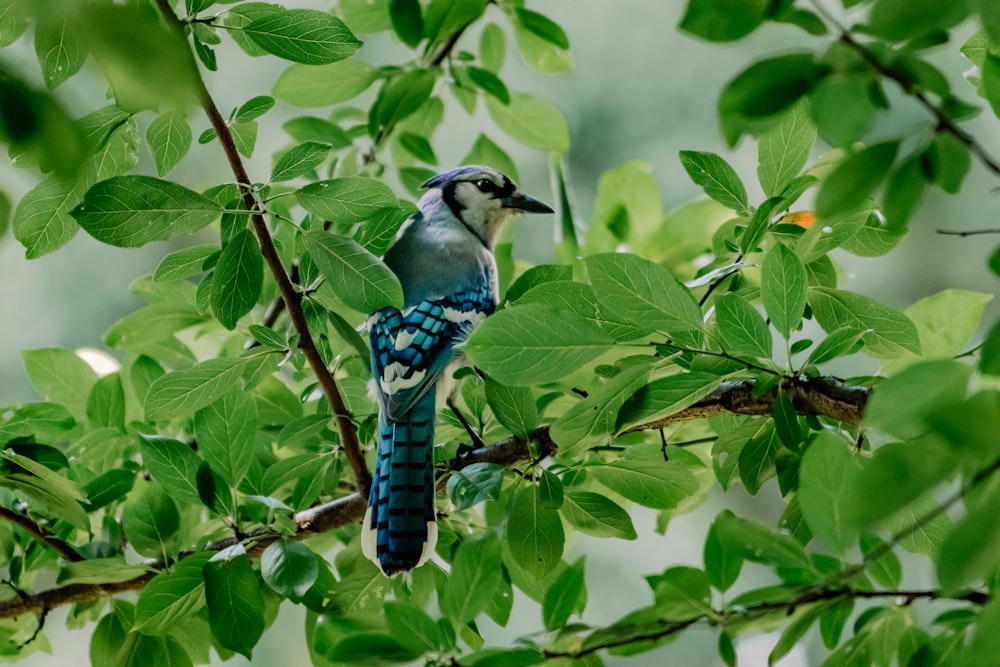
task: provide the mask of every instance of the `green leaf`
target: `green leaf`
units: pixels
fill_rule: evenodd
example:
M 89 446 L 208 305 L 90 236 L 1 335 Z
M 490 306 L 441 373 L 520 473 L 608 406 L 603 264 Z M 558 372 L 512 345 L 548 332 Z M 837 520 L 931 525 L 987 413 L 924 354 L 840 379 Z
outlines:
M 849 501 L 844 508 L 845 518 L 855 526 L 864 527 L 893 515 L 932 490 L 950 476 L 954 463 L 947 447 L 938 440 L 921 439 L 905 443 L 890 443 L 879 448 L 871 459 L 865 463 L 860 474 L 848 490 L 847 497 Z M 872 494 L 866 491 L 875 488 L 880 489 L 880 493 Z
M 140 447 L 143 463 L 154 479 L 176 500 L 191 504 L 201 504 L 196 481 L 197 471 L 202 462 L 198 455 L 187 445 L 176 440 L 155 436 L 143 435 L 140 441 Z
M 191 129 L 184 112 L 177 110 L 171 110 L 158 115 L 150 124 L 147 129 L 146 138 L 156 164 L 158 176 L 163 177 L 171 171 L 189 150 L 193 137 Z
M 577 530 L 586 534 L 602 538 L 614 537 L 631 541 L 638 537 L 628 512 L 605 496 L 594 492 L 566 489 L 564 493 L 564 501 L 561 511 L 567 522 Z
M 479 88 L 495 98 L 502 103 L 506 104 L 510 104 L 510 94 L 505 84 L 494 74 L 488 70 L 472 66 L 468 66 L 466 70 L 470 80 Z
M 27 259 L 34 259 L 62 247 L 74 237 L 79 227 L 70 212 L 82 199 L 87 189 L 97 181 L 129 171 L 138 161 L 138 135 L 135 122 L 117 107 L 106 107 L 81 119 L 80 126 L 90 126 L 103 120 L 99 127 L 107 131 L 105 136 L 96 136 L 98 132 L 83 130 L 100 148 L 81 168 L 81 173 L 75 178 L 53 174 L 42 181 L 22 197 L 16 208 L 12 222 L 14 237 L 25 246 Z
M 758 431 L 740 448 L 737 459 L 737 467 L 742 483 L 750 495 L 757 495 L 762 485 L 776 473 L 776 459 L 781 443 L 773 423 L 765 422 L 765 426 Z
M 303 238 L 311 258 L 334 292 L 347 305 L 360 313 L 369 313 L 385 306 L 403 307 L 403 294 L 399 281 L 384 263 L 351 239 L 319 231 L 304 231 Z
M 712 586 L 720 591 L 725 592 L 735 583 L 742 567 L 743 559 L 731 549 L 727 548 L 720 539 L 717 524 L 718 518 L 710 527 L 705 540 L 703 551 L 703 559 L 705 567 L 705 571 Z M 724 510 L 725 515 L 733 515 L 729 510 Z
M 270 354 L 259 354 L 254 356 L 239 358 L 219 358 L 206 360 L 190 368 L 166 374 L 153 381 L 145 398 L 145 419 L 155 421 L 189 416 L 194 412 L 211 404 L 233 388 L 235 383 L 245 379 L 248 384 L 261 373 L 273 369 L 274 357 Z
M 751 214 L 744 185 L 735 171 L 724 159 L 714 153 L 690 151 L 680 151 L 680 160 L 683 167 L 694 182 L 701 187 L 709 197 L 742 215 L 747 216 Z
M 986 577 L 995 570 L 997 563 L 997 552 L 1000 547 L 1000 517 L 996 511 L 997 503 L 1000 499 L 1000 488 L 995 479 L 986 484 L 983 490 L 966 503 L 966 514 L 955 526 L 942 543 L 936 559 L 938 579 L 945 594 L 956 592 L 979 578 Z
M 612 348 L 613 340 L 593 323 L 573 313 L 562 311 L 557 312 L 541 304 L 531 304 L 504 309 L 488 318 L 474 330 L 462 348 L 475 365 L 500 382 L 515 385 L 524 385 L 539 381 L 552 381 L 577 369 Z
M 523 93 L 511 93 L 509 105 L 493 97 L 486 97 L 486 106 L 490 116 L 500 129 L 517 141 L 529 147 L 561 153 L 569 152 L 570 140 L 568 124 L 562 112 L 550 102 L 541 98 Z
M 198 314 L 191 306 L 179 307 L 163 303 L 159 303 L 135 310 L 113 324 L 103 335 L 108 346 L 126 350 L 144 350 L 172 338 L 176 332 L 204 321 L 206 317 Z
M 38 440 L 56 439 L 64 433 L 76 426 L 76 421 L 64 406 L 52 403 L 27 403 L 21 405 L 12 411 L 7 417 L 0 420 L 0 443 L 5 443 L 15 438 L 31 436 Z
M 899 141 L 890 141 L 869 146 L 847 157 L 826 178 L 821 186 L 816 199 L 816 209 L 820 218 L 830 218 L 849 213 L 860 207 L 868 196 L 878 187 L 892 166 L 899 148 Z
M 397 602 L 386 602 L 384 607 L 387 627 L 392 637 L 407 648 L 421 654 L 426 652 L 440 650 L 444 643 L 443 633 L 440 627 L 423 611 L 415 607 Z
M 460 512 L 488 499 L 494 500 L 499 498 L 505 470 L 502 466 L 492 463 L 480 462 L 469 465 L 454 472 L 449 476 L 446 488 L 449 499 Z
M 539 424 L 539 417 L 536 405 L 531 390 L 525 387 L 511 387 L 497 382 L 488 376 L 485 385 L 486 398 L 498 421 L 514 435 L 525 440 L 529 439 L 531 433 Z
M 598 191 L 587 235 L 593 237 L 605 232 L 622 241 L 629 241 L 637 246 L 646 244 L 657 235 L 663 222 L 663 204 L 659 186 L 653 175 L 652 164 L 637 160 L 631 160 L 602 174 L 598 182 Z M 564 235 L 568 236 L 568 228 Z
M 131 546 L 140 554 L 148 557 L 165 558 L 174 552 L 175 539 L 180 526 L 180 516 L 173 500 L 157 484 L 143 484 L 137 493 L 133 493 L 125 504 L 122 513 L 122 529 Z
M 87 56 L 82 37 L 79 33 L 80 25 L 69 12 L 56 11 L 54 12 L 42 12 L 35 28 L 34 47 L 46 85 L 52 90 L 79 71 L 83 65 Z
M 985 55 L 984 61 L 981 69 L 982 73 L 982 85 L 983 93 L 990 105 L 995 115 L 1000 116 L 1000 56 L 988 52 Z
M 810 121 L 803 104 L 799 104 L 793 107 L 784 117 L 781 123 L 761 137 L 758 146 L 758 178 L 766 197 L 774 197 L 780 195 L 787 186 L 803 169 L 816 139 L 816 129 Z
M 476 164 L 491 167 L 500 171 L 516 182 L 520 181 L 518 171 L 514 163 L 505 151 L 492 141 L 484 134 L 480 134 L 470 149 L 468 154 L 461 160 L 461 164 Z
M 424 13 L 424 36 L 432 43 L 445 40 L 452 36 L 455 32 L 466 27 L 481 16 L 485 10 L 487 4 L 487 0 L 465 0 L 461 2 L 455 2 L 451 0 L 431 0 Z
M 893 307 L 856 293 L 814 286 L 809 292 L 809 303 L 818 322 L 828 334 L 845 327 L 862 333 L 867 352 L 878 358 L 897 356 L 902 349 L 919 354 L 921 349 L 921 343 L 916 327 L 908 317 Z
M 654 591 L 657 613 L 663 619 L 669 621 L 682 621 L 701 616 L 709 616 L 713 614 L 711 603 L 711 590 L 709 580 L 705 573 L 697 568 L 681 566 L 667 569 L 661 576 L 655 578 L 656 583 Z
M 265 549 L 260 562 L 262 579 L 278 594 L 288 598 L 301 598 L 316 581 L 319 574 L 318 557 L 314 551 L 300 542 L 286 539 L 282 539 L 272 543 Z
M 235 122 L 230 125 L 230 129 L 236 146 L 239 153 L 248 158 L 252 157 L 256 142 L 259 127 L 257 121 L 248 121 L 246 122 Z
M 326 144 L 314 142 L 305 142 L 293 147 L 284 153 L 276 160 L 271 173 L 270 182 L 280 182 L 290 180 L 309 173 L 328 158 L 331 147 Z
M 807 278 L 805 268 L 795 253 L 783 244 L 777 242 L 766 254 L 761 267 L 761 297 L 768 316 L 778 331 L 787 339 L 793 330 L 797 329 L 801 323 L 806 303 L 806 294 Z
M 744 70 L 728 83 L 720 95 L 719 110 L 724 135 L 729 145 L 733 146 L 743 133 L 769 126 L 766 119 L 789 107 L 820 83 L 830 71 L 826 66 L 815 63 L 812 52 L 798 52 L 775 57 L 756 62 Z
M 805 365 L 819 365 L 831 360 L 857 351 L 864 333 L 853 327 L 847 327 L 832 332 L 811 351 Z
M 202 455 L 216 473 L 233 488 L 237 487 L 252 465 L 257 423 L 257 410 L 255 402 L 247 392 L 239 389 L 227 391 L 221 398 L 194 413 L 194 427 L 199 449 Z
M 877 0 L 872 6 L 868 21 L 868 27 L 872 33 L 890 41 L 902 41 L 935 29 L 945 29 L 957 24 L 966 17 L 969 9 L 967 2 L 949 3 L 940 3 L 933 0 Z
M 627 498 L 644 506 L 659 509 L 671 509 L 697 492 L 699 485 L 697 480 L 690 470 L 683 464 L 674 460 L 668 461 L 636 458 L 616 461 L 612 463 L 587 467 L 591 474 L 603 485 Z
M 564 627 L 579 605 L 581 596 L 585 595 L 584 564 L 584 558 L 580 558 L 576 563 L 564 569 L 549 587 L 543 599 L 542 610 L 543 624 L 548 631 L 555 631 Z
M 82 421 L 86 414 L 86 405 L 91 389 L 98 378 L 96 372 L 84 361 L 71 350 L 60 348 L 44 348 L 22 351 L 21 356 L 29 379 L 38 394 L 50 402 L 65 406 L 71 415 Z
M 759 522 L 738 517 L 730 513 L 724 513 L 717 516 L 715 524 L 718 537 L 724 548 L 746 560 L 773 565 L 780 568 L 790 568 L 798 570 L 812 571 L 812 563 L 801 545 L 791 536 L 777 531 Z
M 355 53 L 362 45 L 343 21 L 327 13 L 309 9 L 292 9 L 269 14 L 255 20 L 242 28 L 242 32 L 260 47 L 270 53 L 291 61 L 308 65 L 323 65 L 346 59 Z
M 842 553 L 852 544 L 855 535 L 842 513 L 849 501 L 847 495 L 861 468 L 857 460 L 850 452 L 846 443 L 827 432 L 820 432 L 808 447 L 802 461 L 799 477 L 798 499 L 804 517 L 811 531 L 837 552 Z
M 750 0 L 746 2 L 728 2 L 722 3 L 711 0 L 689 0 L 686 11 L 678 27 L 682 30 L 706 40 L 719 42 L 737 40 L 753 32 L 767 17 L 770 5 L 766 0 Z
M 238 108 L 232 118 L 231 122 L 236 123 L 243 123 L 255 120 L 263 115 L 273 107 L 275 103 L 274 98 L 262 95 L 253 97 Z
M 195 245 L 167 254 L 158 264 L 153 274 L 153 281 L 163 283 L 185 279 L 205 271 L 204 264 L 209 257 L 221 251 L 216 245 Z
M 724 348 L 730 355 L 769 359 L 772 353 L 772 337 L 766 322 L 759 312 L 748 303 L 743 296 L 732 293 L 718 296 L 715 300 L 716 318 Z M 804 281 L 802 285 L 803 306 L 804 306 L 805 286 Z
M 873 100 L 872 89 L 873 81 L 868 70 L 859 72 L 835 73 L 823 80 L 809 95 L 809 115 L 815 124 L 821 138 L 834 147 L 850 148 L 854 143 L 862 138 L 876 119 L 878 110 Z
M 479 49 L 480 61 L 485 68 L 498 74 L 506 58 L 506 36 L 501 27 L 495 23 L 490 23 L 485 26 L 480 34 Z
M 241 317 L 252 309 L 260 296 L 263 278 L 263 260 L 258 242 L 254 234 L 248 230 L 243 230 L 230 239 L 223 249 L 216 266 L 212 283 L 211 304 L 213 312 L 219 321 L 226 329 L 233 330 Z
M 923 160 L 920 155 L 914 155 L 900 162 L 889 176 L 883 195 L 883 211 L 887 224 L 891 229 L 898 230 L 904 229 L 922 197 L 926 186 L 926 175 L 922 164 Z
M 593 286 L 603 310 L 648 331 L 660 331 L 672 334 L 689 331 L 701 331 L 703 327 L 701 310 L 690 291 L 663 267 L 633 254 L 627 253 L 607 253 L 586 257 L 585 263 Z
M 382 182 L 372 178 L 360 177 L 346 177 L 331 180 L 315 182 L 296 191 L 296 196 L 301 206 L 318 217 L 345 225 L 361 223 L 373 218 L 389 209 L 397 208 L 399 203 L 392 191 Z
M 0 47 L 6 47 L 15 42 L 26 30 L 29 24 L 28 11 L 27 5 L 19 0 L 7 0 L 0 4 Z
M 342 103 L 357 97 L 374 83 L 378 77 L 378 70 L 367 63 L 355 57 L 335 63 L 320 66 L 292 65 L 281 74 L 275 83 L 272 92 L 276 98 L 298 107 L 324 107 Z
M 558 443 L 562 454 L 578 454 L 591 447 L 607 442 L 609 435 L 615 431 L 619 412 L 623 404 L 647 383 L 651 366 L 647 363 L 637 363 L 624 368 L 598 388 L 590 390 L 588 396 L 574 404 L 555 420 L 550 428 L 550 437 Z
M 442 612 L 457 625 L 469 622 L 485 609 L 500 586 L 502 553 L 501 544 L 494 534 L 488 533 L 481 538 L 464 540 L 459 547 L 452 563 L 451 575 L 446 583 L 441 604 Z M 515 530 L 520 531 L 521 527 L 519 523 Z
M 4 486 L 20 491 L 50 510 L 54 516 L 60 518 L 79 530 L 89 531 L 89 521 L 81 503 L 86 502 L 87 498 L 77 482 L 60 475 L 44 465 L 16 452 L 11 447 L 0 451 L 0 457 L 7 462 L 3 467 L 5 472 L 0 476 Z
M 374 117 L 382 127 L 391 127 L 405 118 L 415 113 L 431 96 L 436 78 L 434 72 L 426 69 L 415 69 L 391 80 L 383 89 L 372 111 Z
M 174 183 L 145 176 L 118 176 L 98 183 L 88 190 L 83 200 L 71 213 L 81 227 L 97 240 L 118 247 L 138 247 L 153 241 L 167 240 L 183 234 L 190 234 L 204 227 L 217 218 L 222 211 L 218 205 L 202 195 Z
M 532 69 L 542 74 L 554 74 L 572 71 L 573 63 L 571 52 L 560 47 L 530 31 L 519 22 L 513 23 L 515 41 L 519 51 L 526 64 Z
M 221 552 L 204 566 L 205 593 L 212 633 L 218 644 L 250 659 L 252 650 L 261 637 L 265 626 L 264 614 L 264 601 L 251 562 L 240 546 L 236 554 Z
M 519 23 L 527 30 L 561 49 L 566 50 L 570 48 L 570 42 L 564 30 L 552 20 L 540 13 L 519 7 L 514 7 L 515 15 Z
M 416 0 L 390 0 L 390 17 L 393 29 L 397 36 L 410 48 L 415 48 L 423 39 L 424 29 L 420 3 Z
M 617 432 L 623 432 L 636 425 L 649 423 L 673 414 L 695 403 L 715 390 L 721 383 L 723 378 L 717 374 L 700 371 L 678 373 L 657 379 L 640 389 L 626 401 L 619 412 L 615 428 Z
M 985 305 L 993 299 L 993 295 L 956 289 L 948 289 L 918 301 L 903 311 L 915 325 L 919 334 L 922 355 L 926 358 L 950 358 L 962 353 L 979 326 Z
M 515 493 L 505 514 L 500 529 L 514 562 L 537 580 L 541 580 L 552 571 L 561 560 L 565 539 L 562 524 L 556 511 L 545 506 L 541 499 L 537 486 L 525 485 Z
M 126 564 L 123 557 L 116 556 L 107 558 L 91 558 L 76 562 L 70 562 L 61 570 L 57 580 L 60 585 L 79 584 L 112 584 L 124 582 L 143 575 L 149 572 L 146 567 Z
M 101 378 L 94 384 L 88 397 L 87 408 L 88 422 L 97 427 L 109 427 L 124 431 L 125 421 L 125 396 L 119 373 L 115 372 Z
M 880 383 L 872 393 L 865 410 L 865 425 L 902 438 L 915 438 L 926 430 L 922 421 L 929 412 L 937 407 L 960 401 L 965 396 L 972 368 L 953 360 L 937 360 L 918 363 L 908 367 L 898 374 Z
M 417 134 L 410 132 L 404 132 L 396 136 L 399 144 L 420 161 L 433 165 L 437 164 L 437 159 L 431 146 L 429 141 L 425 138 Z
M 149 636 L 162 636 L 172 633 L 181 624 L 195 615 L 205 606 L 204 591 L 204 582 L 202 570 L 213 554 L 209 552 L 199 552 L 186 557 L 174 565 L 172 569 L 160 572 L 143 588 L 136 605 L 135 630 Z
M 971 155 L 966 144 L 948 132 L 938 132 L 935 136 L 930 146 L 925 153 L 933 182 L 940 186 L 945 192 L 954 194 L 960 191 L 962 182 L 971 167 Z

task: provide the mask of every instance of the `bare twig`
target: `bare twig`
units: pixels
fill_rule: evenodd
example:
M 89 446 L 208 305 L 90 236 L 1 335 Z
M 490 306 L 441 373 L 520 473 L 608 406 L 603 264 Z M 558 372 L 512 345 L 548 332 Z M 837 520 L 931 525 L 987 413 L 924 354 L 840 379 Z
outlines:
M 985 229 L 961 231 L 943 230 L 942 229 L 936 230 L 936 233 L 942 235 L 949 235 L 963 237 L 977 235 L 996 234 L 1000 234 L 1000 228 L 995 228 L 991 229 Z
M 202 78 L 199 74 L 195 78 L 201 105 L 218 137 L 243 196 L 244 204 L 251 213 L 251 222 L 260 245 L 263 257 L 276 282 L 292 323 L 299 335 L 299 345 L 331 406 L 343 449 L 360 489 L 365 495 L 372 482 L 350 413 L 339 390 L 335 379 L 327 367 L 316 347 L 301 306 L 301 296 L 296 290 L 282 264 L 253 191 L 248 184 L 252 182 L 241 159 L 231 132 L 224 118 L 219 111 Z M 158 6 L 165 17 L 178 31 L 182 31 L 182 25 L 172 8 L 169 0 L 157 0 Z M 189 51 L 188 57 L 193 58 Z
M 41 543 L 57 551 L 62 557 L 71 562 L 78 562 L 84 559 L 73 547 L 66 542 L 50 534 L 26 515 L 15 512 L 5 507 L 0 507 L 0 518 L 20 527 Z

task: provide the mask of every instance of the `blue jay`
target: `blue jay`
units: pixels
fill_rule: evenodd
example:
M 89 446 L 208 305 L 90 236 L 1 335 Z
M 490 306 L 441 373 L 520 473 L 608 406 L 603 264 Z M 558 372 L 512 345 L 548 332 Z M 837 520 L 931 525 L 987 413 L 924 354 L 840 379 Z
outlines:
M 462 362 L 454 349 L 478 323 L 495 310 L 498 299 L 497 271 L 493 251 L 498 232 L 505 221 L 520 212 L 553 213 L 551 207 L 519 191 L 513 181 L 496 170 L 479 166 L 466 166 L 432 177 L 421 186 L 429 190 L 418 202 L 419 211 L 404 226 L 383 259 L 400 280 L 404 295 L 403 311 L 388 306 L 372 314 L 368 320 L 371 348 L 374 390 L 380 405 L 375 470 L 362 531 L 362 551 L 387 575 L 408 571 L 426 561 L 433 551 L 437 536 L 434 501 L 433 449 L 437 394 L 448 395 L 453 369 Z

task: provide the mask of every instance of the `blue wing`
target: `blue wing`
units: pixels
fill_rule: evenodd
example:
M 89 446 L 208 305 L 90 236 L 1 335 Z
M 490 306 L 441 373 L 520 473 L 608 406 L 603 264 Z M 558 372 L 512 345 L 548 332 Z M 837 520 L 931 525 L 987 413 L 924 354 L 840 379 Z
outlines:
M 369 321 L 373 373 L 380 402 L 389 421 L 399 420 L 432 388 L 441 373 L 452 359 L 455 345 L 462 341 L 481 320 L 494 311 L 495 305 L 489 284 L 485 283 L 479 286 L 459 291 L 442 298 L 424 300 L 403 311 L 389 307 L 376 312 Z

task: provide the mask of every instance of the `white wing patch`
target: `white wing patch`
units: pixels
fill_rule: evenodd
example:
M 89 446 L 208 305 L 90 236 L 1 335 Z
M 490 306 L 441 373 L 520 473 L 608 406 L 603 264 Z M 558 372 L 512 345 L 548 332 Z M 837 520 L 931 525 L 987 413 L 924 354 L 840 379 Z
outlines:
M 402 351 L 411 345 L 419 330 L 412 332 L 408 332 L 404 330 L 400 330 L 397 334 L 396 338 L 394 342 L 394 346 L 397 351 Z
M 385 395 L 392 395 L 399 391 L 413 387 L 421 383 L 426 375 L 426 369 L 414 371 L 411 376 L 407 378 L 403 377 L 409 367 L 397 362 L 393 362 L 385 367 L 382 372 L 379 382 L 381 389 Z
M 482 322 L 486 317 L 485 313 L 477 310 L 465 311 L 461 311 L 453 308 L 445 307 L 443 311 L 445 318 L 452 322 L 460 324 L 468 324 L 475 326 Z

